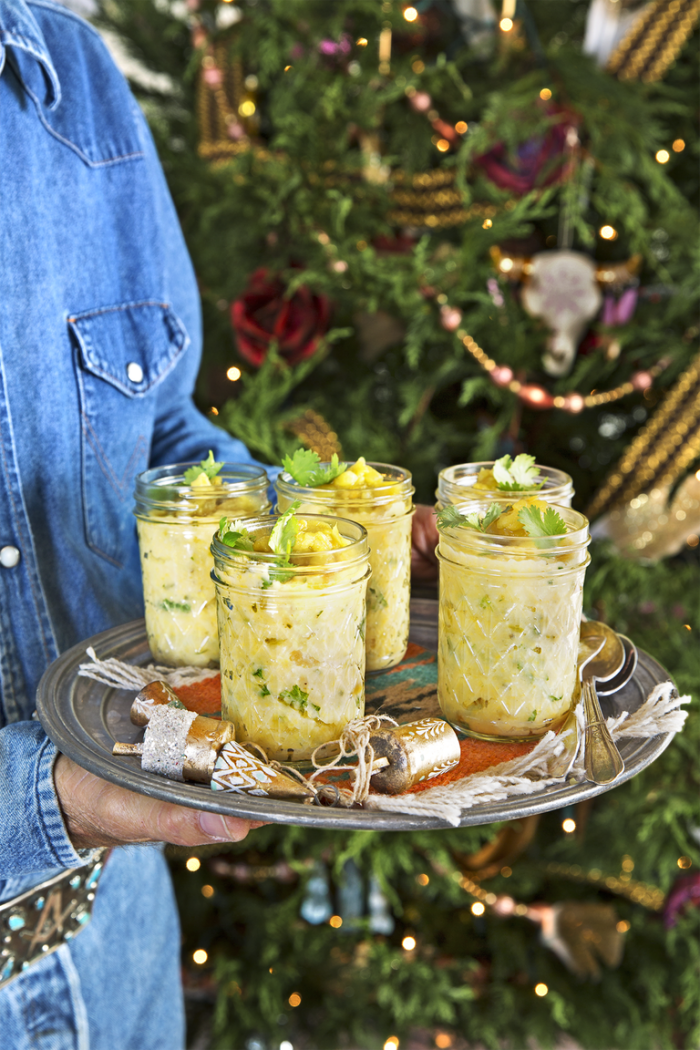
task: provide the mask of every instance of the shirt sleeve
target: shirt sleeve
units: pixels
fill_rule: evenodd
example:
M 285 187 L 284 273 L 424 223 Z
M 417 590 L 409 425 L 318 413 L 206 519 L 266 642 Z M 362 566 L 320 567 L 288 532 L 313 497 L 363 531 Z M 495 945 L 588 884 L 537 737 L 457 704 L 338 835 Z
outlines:
M 54 785 L 53 774 L 57 751 L 38 722 L 21 721 L 0 729 L 0 877 L 4 880 L 23 877 L 36 872 L 77 867 L 88 862 L 93 851 L 76 851 L 70 842 Z

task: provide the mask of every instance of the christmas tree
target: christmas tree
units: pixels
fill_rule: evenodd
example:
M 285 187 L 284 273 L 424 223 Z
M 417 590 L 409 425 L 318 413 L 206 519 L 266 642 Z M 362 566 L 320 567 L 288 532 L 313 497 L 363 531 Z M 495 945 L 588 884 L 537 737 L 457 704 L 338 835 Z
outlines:
M 437 472 L 447 465 L 525 451 L 574 477 L 577 508 L 591 510 L 601 535 L 587 576 L 586 611 L 631 637 L 670 670 L 681 692 L 696 692 L 700 671 L 697 459 L 700 449 L 697 360 L 697 6 L 690 1 L 607 5 L 598 0 L 507 0 L 497 11 L 488 0 L 421 0 L 410 6 L 388 0 L 250 0 L 242 3 L 105 0 L 99 22 L 132 55 L 133 86 L 151 124 L 197 272 L 204 306 L 205 352 L 198 390 L 200 408 L 272 464 L 299 446 L 404 465 L 413 472 L 419 500 L 432 503 Z M 580 1047 L 623 1050 L 697 1046 L 698 869 L 700 865 L 696 719 L 692 710 L 687 727 L 653 765 L 623 786 L 579 807 L 510 825 L 388 835 L 267 827 L 224 855 L 172 859 L 185 933 L 185 969 L 194 1030 L 220 1048 L 444 1047 L 553 1045 L 566 1032 Z M 490 898 L 507 893 L 519 904 L 513 916 L 494 913 Z

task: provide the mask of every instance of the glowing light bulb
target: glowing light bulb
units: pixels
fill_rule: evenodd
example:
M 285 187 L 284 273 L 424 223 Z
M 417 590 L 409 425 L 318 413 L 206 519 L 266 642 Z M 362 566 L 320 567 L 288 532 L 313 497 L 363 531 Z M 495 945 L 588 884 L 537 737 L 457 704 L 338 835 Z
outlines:
M 292 993 L 289 998 L 288 1002 L 291 1007 L 295 1008 L 299 1006 L 301 1002 L 301 996 L 297 993 Z
M 514 24 L 511 18 L 506 17 L 501 19 L 499 25 L 500 29 L 504 32 L 508 32 L 512 29 Z
M 430 880 L 428 874 L 422 873 L 416 876 L 416 881 L 419 885 L 424 886 L 428 885 Z
M 390 1036 L 384 1043 L 383 1050 L 398 1050 L 399 1045 L 399 1041 L 398 1037 L 394 1036 Z
M 239 115 L 245 118 L 252 116 L 256 111 L 256 104 L 251 100 L 244 100 L 238 107 Z
M 616 930 L 620 933 L 625 933 L 629 931 L 630 927 L 630 923 L 625 920 L 620 920 L 616 925 Z
M 682 152 L 685 148 L 686 144 L 683 139 L 680 138 L 673 141 L 672 150 L 677 153 Z
M 686 856 L 681 856 L 683 857 L 678 858 L 677 863 L 678 867 L 682 869 L 689 869 L 692 865 L 692 859 Z
M 448 1033 L 438 1032 L 435 1036 L 435 1044 L 438 1050 L 449 1050 L 453 1043 L 452 1037 Z
M 468 126 L 467 122 L 463 121 L 458 121 L 455 125 L 455 129 L 458 134 L 464 134 L 468 131 Z
M 368 43 L 368 39 L 363 37 L 361 37 L 356 40 L 356 45 L 359 46 L 365 47 Z
M 576 827 L 576 823 L 572 818 L 567 818 L 562 822 L 562 826 L 563 830 L 567 833 L 571 833 L 575 831 Z
M 240 379 L 242 375 L 241 369 L 236 366 L 231 366 L 226 373 L 227 378 L 232 382 L 234 382 Z
M 449 150 L 450 146 L 449 141 L 443 138 L 439 138 L 436 144 L 437 149 L 441 152 L 445 152 Z
M 413 951 L 416 947 L 416 939 L 412 936 L 408 935 L 403 938 L 402 943 L 402 947 L 407 951 Z
M 616 230 L 610 225 L 603 225 L 599 230 L 599 234 L 603 239 L 608 240 L 616 240 L 618 235 Z
M 418 12 L 415 7 L 410 6 L 404 9 L 403 14 L 404 19 L 409 22 L 414 22 L 418 17 Z
M 201 965 L 205 964 L 208 958 L 208 953 L 203 949 L 198 949 L 194 951 L 192 958 L 197 965 Z
M 471 906 L 471 910 L 472 914 L 476 916 L 482 916 L 485 912 L 485 907 L 483 903 L 476 901 Z
M 329 920 L 329 924 L 334 928 L 340 928 L 343 922 L 342 917 L 337 915 L 332 915 Z
M 188 858 L 185 865 L 188 871 L 193 872 L 197 871 L 201 866 L 201 862 L 199 858 L 193 856 L 193 857 Z
M 540 100 L 549 101 L 552 97 L 552 91 L 548 88 L 543 88 L 539 93 Z
M 499 264 L 499 268 L 502 272 L 507 273 L 513 269 L 514 263 L 513 259 L 506 257 L 501 259 Z
M 547 995 L 549 990 L 547 985 L 542 982 L 536 984 L 534 989 L 535 993 L 538 997 L 543 997 Z
M 204 897 L 208 899 L 214 895 L 214 887 L 208 884 L 206 884 L 201 888 L 201 892 Z
M 655 155 L 655 158 L 658 163 L 663 164 L 667 163 L 670 158 L 670 155 L 668 151 L 664 149 L 660 149 Z
M 483 229 L 488 229 L 492 228 L 493 224 L 492 220 L 488 218 L 483 221 L 482 226 Z M 512 260 L 507 260 L 511 262 L 511 267 L 512 265 Z

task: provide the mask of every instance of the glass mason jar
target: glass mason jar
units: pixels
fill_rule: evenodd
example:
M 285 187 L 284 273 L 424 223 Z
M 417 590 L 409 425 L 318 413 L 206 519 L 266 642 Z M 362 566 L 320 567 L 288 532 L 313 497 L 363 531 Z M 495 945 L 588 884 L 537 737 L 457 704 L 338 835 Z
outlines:
M 225 463 L 218 475 L 221 484 L 198 489 L 184 481 L 184 471 L 195 464 L 183 463 L 153 469 L 138 475 L 134 493 L 145 605 L 146 630 L 150 649 L 155 660 L 166 665 L 210 667 L 219 663 L 215 589 L 210 576 L 213 565 L 210 549 L 211 540 L 222 516 L 245 517 L 259 515 L 270 509 L 267 491 L 269 482 L 265 471 L 259 466 Z
M 562 471 L 550 467 L 535 465 L 544 483 L 540 489 L 522 490 L 516 493 L 501 490 L 483 491 L 472 491 L 472 487 L 476 482 L 481 469 L 492 469 L 495 461 L 483 461 L 456 465 L 443 469 L 438 476 L 438 486 L 435 493 L 437 510 L 443 509 L 446 505 L 455 504 L 474 499 L 482 500 L 495 499 L 511 502 L 516 499 L 534 496 L 548 503 L 560 506 L 570 507 L 574 492 L 572 477 Z
M 586 517 L 568 508 L 555 508 L 567 525 L 566 535 L 538 538 L 493 535 L 465 527 L 439 528 L 440 589 L 438 631 L 438 700 L 445 719 L 470 735 L 486 739 L 530 739 L 560 727 L 572 705 L 577 678 L 577 662 L 584 574 L 590 559 L 587 549 L 590 539 Z M 459 512 L 485 514 L 492 502 L 485 500 L 460 504 Z
M 410 473 L 402 468 L 372 461 L 369 465 L 388 479 L 384 486 L 342 489 L 331 484 L 313 488 L 300 486 L 286 471 L 280 474 L 275 485 L 278 498 L 277 511 L 284 512 L 295 499 L 301 501 L 300 514 L 311 512 L 334 514 L 358 522 L 367 530 L 372 574 L 367 594 L 366 669 L 371 672 L 388 669 L 401 661 L 408 643 L 410 600 L 411 530 L 413 510 L 412 497 L 414 490 Z
M 279 568 L 279 559 L 274 553 L 233 549 L 214 537 L 211 548 L 215 566 L 213 574 L 217 592 L 221 663 L 222 717 L 235 723 L 237 741 L 250 740 L 262 746 L 270 758 L 285 761 L 307 760 L 317 746 L 339 738 L 348 722 L 364 715 L 365 625 L 366 588 L 370 575 L 367 533 L 359 524 L 336 517 L 297 513 L 310 524 L 318 521 L 337 526 L 342 536 L 350 541 L 346 547 L 291 556 L 291 564 Z M 245 523 L 252 542 L 266 537 L 277 519 L 268 515 Z

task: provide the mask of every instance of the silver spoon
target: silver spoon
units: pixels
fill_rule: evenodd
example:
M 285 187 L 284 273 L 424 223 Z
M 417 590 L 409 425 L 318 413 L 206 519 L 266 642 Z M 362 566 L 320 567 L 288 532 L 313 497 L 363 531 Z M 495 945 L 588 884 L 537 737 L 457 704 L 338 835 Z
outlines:
M 561 778 L 565 777 L 573 764 L 579 749 L 580 738 L 576 710 L 579 702 L 577 697 L 559 731 L 560 736 L 568 732 L 562 742 L 564 746 L 560 754 L 550 761 L 548 771 L 550 776 Z M 594 645 L 594 639 L 580 639 L 577 663 L 579 678 L 583 667 L 596 657 L 605 644 L 605 639 L 601 638 Z
M 599 785 L 609 784 L 618 778 L 624 770 L 624 762 L 609 732 L 601 711 L 596 691 L 596 680 L 606 683 L 611 681 L 621 672 L 626 660 L 625 648 L 619 636 L 606 624 L 590 621 L 581 625 L 581 635 L 595 645 L 594 638 L 602 638 L 604 643 L 598 650 L 596 656 L 581 667 L 582 698 L 585 721 L 585 769 L 588 780 Z

